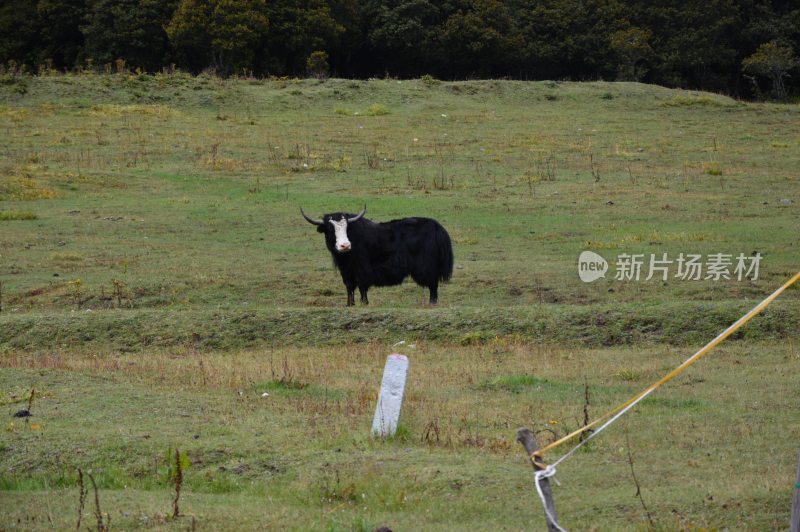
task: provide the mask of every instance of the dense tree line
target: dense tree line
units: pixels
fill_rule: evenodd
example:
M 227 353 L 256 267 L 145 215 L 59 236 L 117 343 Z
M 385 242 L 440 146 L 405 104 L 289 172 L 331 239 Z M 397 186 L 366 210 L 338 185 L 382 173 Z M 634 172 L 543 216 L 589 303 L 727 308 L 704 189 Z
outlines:
M 222 75 L 331 75 L 356 78 L 378 76 L 415 77 L 428 74 L 441 79 L 500 77 L 525 79 L 630 80 L 727 92 L 745 96 L 770 92 L 783 97 L 800 83 L 790 75 L 797 66 L 796 51 L 800 50 L 800 7 L 795 0 L 660 0 L 447 0 L 438 2 L 426 0 L 2 0 L 0 7 L 0 61 L 7 65 L 66 70 L 85 68 L 140 69 L 153 72 L 172 65 L 195 73 L 210 68 Z

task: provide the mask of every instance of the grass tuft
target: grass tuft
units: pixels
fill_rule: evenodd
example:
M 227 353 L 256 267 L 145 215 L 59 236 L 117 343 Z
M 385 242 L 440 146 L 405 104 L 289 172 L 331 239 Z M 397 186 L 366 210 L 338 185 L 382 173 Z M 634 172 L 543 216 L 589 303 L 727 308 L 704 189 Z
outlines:
M 636 381 L 640 378 L 640 374 L 636 371 L 628 368 L 624 368 L 620 370 L 614 375 L 618 378 L 623 381 L 630 382 Z
M 381 104 L 372 104 L 367 108 L 363 114 L 367 116 L 382 116 L 390 114 L 389 109 L 385 105 Z
M 56 198 L 58 195 L 56 191 L 36 179 L 30 177 L 16 176 L 10 176 L 3 180 L 6 182 L 0 182 L 0 201 L 31 201 L 35 200 Z
M 21 211 L 12 210 L 8 211 L 0 211 L 0 221 L 28 220 L 34 220 L 39 218 L 36 213 L 29 211 Z

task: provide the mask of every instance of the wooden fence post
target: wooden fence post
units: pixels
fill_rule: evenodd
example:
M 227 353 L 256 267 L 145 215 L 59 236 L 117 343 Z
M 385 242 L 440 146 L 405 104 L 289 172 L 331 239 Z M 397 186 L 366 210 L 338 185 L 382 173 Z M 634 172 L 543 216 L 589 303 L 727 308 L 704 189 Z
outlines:
M 548 532 L 558 532 L 562 530 L 557 523 L 557 517 L 550 485 L 549 478 L 542 478 L 539 482 L 547 510 L 545 515 Z M 517 436 L 516 441 L 522 444 L 529 458 L 534 455 L 532 454 L 540 449 L 532 432 L 526 428 L 520 428 L 517 432 Z M 544 463 L 537 456 L 537 460 L 530 460 L 535 472 L 545 469 Z
M 794 488 L 793 491 L 793 495 L 790 524 L 790 532 L 800 532 L 800 453 L 799 455 Z

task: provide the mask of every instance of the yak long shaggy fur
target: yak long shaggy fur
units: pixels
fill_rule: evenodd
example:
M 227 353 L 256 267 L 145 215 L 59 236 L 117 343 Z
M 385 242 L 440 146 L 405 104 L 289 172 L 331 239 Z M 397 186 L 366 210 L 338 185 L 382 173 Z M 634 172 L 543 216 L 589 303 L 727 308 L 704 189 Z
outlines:
M 352 247 L 346 252 L 337 251 L 334 227 L 330 222 L 356 218 L 355 214 L 345 213 L 325 214 L 317 230 L 325 234 L 326 244 L 333 258 L 334 265 L 340 272 L 348 293 L 348 306 L 354 305 L 354 289 L 359 288 L 362 303 L 368 304 L 367 293 L 369 287 L 399 285 L 409 275 L 418 285 L 429 288 L 431 305 L 438 303 L 438 283 L 449 281 L 452 275 L 454 259 L 450 237 L 447 232 L 436 220 L 420 217 L 413 217 L 377 223 L 362 217 L 347 224 L 347 235 Z

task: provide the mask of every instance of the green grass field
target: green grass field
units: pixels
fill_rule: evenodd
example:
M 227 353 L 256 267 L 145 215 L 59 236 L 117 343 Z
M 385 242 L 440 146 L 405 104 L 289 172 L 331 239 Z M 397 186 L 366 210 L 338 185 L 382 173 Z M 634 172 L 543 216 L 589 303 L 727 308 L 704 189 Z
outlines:
M 2 78 L 0 98 L 0 396 L 6 418 L 0 440 L 0 529 L 74 528 L 79 512 L 78 468 L 91 471 L 113 528 L 369 530 L 384 524 L 395 530 L 518 529 L 541 527 L 544 518 L 515 429 L 528 425 L 546 442 L 581 426 L 587 385 L 590 417 L 599 416 L 669 371 L 799 270 L 800 106 L 742 103 L 722 96 L 625 83 L 399 80 L 229 80 L 181 75 L 86 75 Z M 566 529 L 650 529 L 631 474 L 629 450 L 643 497 L 657 529 L 777 529 L 788 523 L 798 438 L 800 290 L 792 288 L 734 337 L 654 395 L 559 468 L 556 504 Z M 345 309 L 345 291 L 321 237 L 298 213 L 357 212 L 365 202 L 373 221 L 416 215 L 436 217 L 450 232 L 457 261 L 452 282 L 440 288 L 440 306 L 427 307 L 427 290 L 411 284 L 370 290 L 370 306 Z M 620 254 L 762 256 L 757 280 L 644 280 L 615 280 L 614 263 Z M 373 441 L 368 433 L 385 356 L 399 339 L 415 343 L 400 433 L 390 441 Z M 178 447 L 189 460 L 180 501 L 183 516 L 173 520 L 167 454 Z M 588 285 L 578 278 L 578 255 L 588 249 L 612 263 L 607 276 Z M 96 527 L 92 493 L 83 511 L 83 525 Z M 29 420 L 10 417 L 27 404 L 31 389 L 36 390 Z

